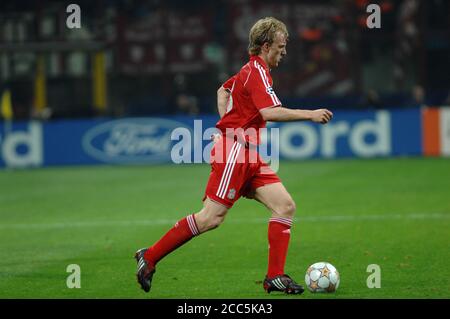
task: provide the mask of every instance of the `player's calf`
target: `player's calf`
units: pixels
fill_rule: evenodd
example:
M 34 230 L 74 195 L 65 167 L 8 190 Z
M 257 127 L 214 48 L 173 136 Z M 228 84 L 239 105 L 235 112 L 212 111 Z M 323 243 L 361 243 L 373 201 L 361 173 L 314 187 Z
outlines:
M 225 206 L 212 201 L 208 197 L 205 202 L 205 207 L 199 212 L 195 216 L 196 223 L 199 231 L 201 233 L 217 228 L 224 220 L 228 210 Z

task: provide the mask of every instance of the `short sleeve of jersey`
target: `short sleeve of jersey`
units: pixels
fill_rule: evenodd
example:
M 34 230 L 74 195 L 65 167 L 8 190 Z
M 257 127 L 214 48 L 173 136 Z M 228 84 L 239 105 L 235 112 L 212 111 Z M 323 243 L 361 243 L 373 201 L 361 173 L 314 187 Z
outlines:
M 222 85 L 227 91 L 231 91 L 235 81 L 236 77 L 236 75 L 235 75 L 230 78 Z
M 256 67 L 252 69 L 252 72 L 248 80 L 249 80 L 246 86 L 254 104 L 259 110 L 264 108 L 281 105 L 280 101 L 273 90 L 271 80 L 264 69 Z

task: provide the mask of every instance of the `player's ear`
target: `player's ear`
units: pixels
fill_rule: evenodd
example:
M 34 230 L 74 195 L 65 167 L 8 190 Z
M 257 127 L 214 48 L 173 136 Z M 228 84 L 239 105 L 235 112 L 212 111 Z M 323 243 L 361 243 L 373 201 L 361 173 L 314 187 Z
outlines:
M 261 48 L 262 50 L 262 51 L 266 52 L 269 51 L 270 45 L 268 42 L 264 42 L 264 43 Z

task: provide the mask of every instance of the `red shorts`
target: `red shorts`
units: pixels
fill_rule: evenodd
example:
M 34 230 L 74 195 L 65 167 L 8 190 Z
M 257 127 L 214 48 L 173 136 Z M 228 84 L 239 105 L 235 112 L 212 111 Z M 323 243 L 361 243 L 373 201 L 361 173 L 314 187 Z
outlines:
M 207 197 L 229 208 L 242 196 L 247 197 L 251 197 L 252 192 L 259 187 L 269 184 L 280 182 L 280 178 L 273 171 L 268 164 L 263 161 L 254 146 L 248 147 L 241 143 L 229 138 L 220 138 L 213 147 L 211 151 L 211 171 L 203 200 Z

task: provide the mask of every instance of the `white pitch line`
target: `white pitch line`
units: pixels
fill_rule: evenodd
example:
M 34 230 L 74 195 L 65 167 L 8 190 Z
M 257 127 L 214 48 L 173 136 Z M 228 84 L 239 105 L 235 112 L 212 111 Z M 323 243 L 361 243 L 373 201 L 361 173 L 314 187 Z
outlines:
M 163 225 L 172 225 L 176 223 L 176 219 L 150 219 L 148 220 L 128 220 L 106 221 L 59 222 L 51 223 L 24 223 L 6 224 L 0 225 L 0 229 L 55 229 L 76 228 L 99 227 L 145 227 Z M 450 219 L 450 214 L 438 213 L 414 213 L 410 214 L 397 214 L 375 215 L 337 215 L 307 216 L 300 216 L 294 219 L 295 223 L 310 222 L 335 222 L 358 221 L 406 220 L 437 220 Z M 225 223 L 238 224 L 263 224 L 268 223 L 269 217 L 265 218 L 239 219 L 233 219 L 225 220 Z

